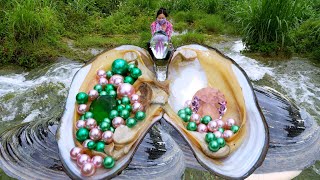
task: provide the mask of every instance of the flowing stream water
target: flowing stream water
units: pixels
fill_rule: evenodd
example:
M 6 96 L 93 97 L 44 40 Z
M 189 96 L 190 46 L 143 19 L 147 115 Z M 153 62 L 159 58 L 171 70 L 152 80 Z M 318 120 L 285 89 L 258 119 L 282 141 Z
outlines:
M 31 71 L 27 71 L 22 68 L 7 66 L 0 68 L 0 133 L 10 128 L 18 125 L 24 122 L 35 121 L 42 121 L 54 118 L 58 118 L 63 110 L 68 90 L 74 75 L 83 64 L 63 58 L 59 58 L 57 62 L 45 67 L 39 67 Z M 211 45 L 218 49 L 236 61 L 247 73 L 253 84 L 263 86 L 268 86 L 273 88 L 285 95 L 295 102 L 299 107 L 304 108 L 320 125 L 320 64 L 304 58 L 294 57 L 286 60 L 264 59 L 259 61 L 245 56 L 239 52 L 245 48 L 241 41 L 236 39 L 234 40 Z M 316 162 L 314 165 L 304 171 L 298 178 L 307 178 L 320 177 L 320 163 Z M 186 174 L 190 175 L 201 172 L 197 171 L 187 170 Z M 3 172 L 0 177 L 7 177 Z

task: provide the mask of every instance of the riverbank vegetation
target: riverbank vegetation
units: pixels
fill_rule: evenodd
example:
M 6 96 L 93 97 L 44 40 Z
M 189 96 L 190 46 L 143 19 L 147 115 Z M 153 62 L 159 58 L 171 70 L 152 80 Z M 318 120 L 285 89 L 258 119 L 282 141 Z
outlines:
M 115 47 L 124 44 L 131 44 L 144 47 L 151 37 L 149 25 L 155 18 L 155 12 L 161 7 L 167 8 L 170 13 L 168 19 L 173 22 L 176 34 L 172 39 L 175 46 L 192 43 L 210 44 L 212 40 L 220 35 L 241 36 L 247 47 L 246 52 L 257 52 L 269 55 L 276 55 L 283 52 L 303 54 L 307 56 L 319 59 L 320 55 L 320 22 L 319 18 L 320 0 L 193 0 L 18 0 L 12 1 L 0 0 L 0 64 L 11 63 L 29 67 L 34 67 L 40 63 L 54 60 L 59 56 L 64 56 L 75 59 L 86 60 L 93 56 L 85 50 L 92 47 L 107 48 Z

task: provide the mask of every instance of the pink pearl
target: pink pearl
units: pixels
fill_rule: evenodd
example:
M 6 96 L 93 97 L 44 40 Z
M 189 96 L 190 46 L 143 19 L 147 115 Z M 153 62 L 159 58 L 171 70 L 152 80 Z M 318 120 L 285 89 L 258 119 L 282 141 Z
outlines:
M 207 126 L 204 124 L 199 124 L 197 127 L 197 131 L 201 133 L 206 133 L 207 131 Z
M 101 138 L 102 133 L 101 132 L 98 128 L 94 128 L 90 130 L 89 135 L 90 139 L 94 140 L 95 141 L 102 139 Z
M 87 105 L 85 104 L 80 104 L 77 109 L 77 112 L 82 115 L 87 111 Z
M 93 89 L 94 90 L 90 90 L 88 93 L 89 98 L 91 101 L 96 99 L 99 95 L 98 91 L 97 91 Z
M 201 123 L 200 122 L 201 118 L 199 114 L 195 113 L 191 115 L 190 121 L 192 122 L 196 122 L 197 125 Z
M 215 131 L 214 134 L 216 138 L 218 138 L 222 137 L 222 133 L 219 131 Z
M 76 160 L 78 155 L 81 154 L 82 148 L 79 147 L 75 147 L 71 149 L 70 154 L 71 159 Z
M 104 87 L 108 82 L 109 81 L 105 78 L 100 78 L 98 83 Z
M 106 72 L 103 70 L 98 70 L 97 72 L 97 76 L 98 80 L 100 78 L 106 78 Z
M 229 129 L 234 125 L 235 125 L 235 120 L 231 118 L 227 119 L 225 126 Z
M 114 75 L 109 79 L 109 83 L 115 85 L 113 86 L 117 87 L 121 84 L 123 83 L 124 77 L 120 75 Z
M 114 128 L 116 128 L 120 126 L 121 125 L 125 125 L 125 122 L 123 118 L 121 117 L 116 117 L 112 120 L 112 124 Z
M 103 162 L 103 158 L 100 156 L 94 156 L 91 160 L 91 162 L 96 166 L 94 167 L 98 168 L 102 167 Z
M 191 100 L 187 100 L 184 105 L 184 107 L 191 107 L 192 103 L 192 101 Z
M 217 130 L 218 125 L 216 121 L 210 121 L 207 126 L 208 130 L 208 131 L 213 132 Z
M 95 173 L 96 169 L 94 164 L 90 162 L 86 163 L 81 167 L 81 174 L 84 176 L 91 176 Z
M 107 143 L 108 144 L 112 143 L 113 141 L 113 132 L 109 131 L 105 131 L 102 135 L 102 136 L 101 140 Z
M 126 96 L 131 97 L 131 95 L 135 93 L 135 89 L 134 88 L 131 84 L 127 83 L 122 83 L 122 84 L 118 86 L 117 91 L 118 96 L 121 97 Z
M 224 127 L 225 124 L 223 120 L 217 119 L 219 120 L 216 120 L 218 127 L 219 128 L 220 127 Z
M 229 139 L 233 136 L 233 132 L 230 130 L 225 130 L 223 134 L 223 138 L 224 138 L 228 140 Z
M 82 143 L 83 147 L 87 148 L 88 141 L 89 142 L 93 140 L 88 139 L 86 140 Z
M 137 94 L 132 94 L 130 100 L 131 98 L 131 104 L 133 104 L 135 102 L 140 102 L 140 96 Z
M 89 155 L 85 154 L 80 154 L 82 155 L 77 156 L 77 165 L 80 167 L 84 166 L 83 165 L 91 160 Z
M 82 128 L 85 127 L 86 122 L 83 120 L 78 120 L 76 123 L 76 129 Z
M 86 128 L 90 130 L 96 127 L 97 125 L 97 123 L 95 119 L 90 118 L 86 120 Z
M 143 111 L 143 107 L 141 103 L 137 102 L 133 103 L 132 107 L 132 111 L 135 112 L 139 111 Z

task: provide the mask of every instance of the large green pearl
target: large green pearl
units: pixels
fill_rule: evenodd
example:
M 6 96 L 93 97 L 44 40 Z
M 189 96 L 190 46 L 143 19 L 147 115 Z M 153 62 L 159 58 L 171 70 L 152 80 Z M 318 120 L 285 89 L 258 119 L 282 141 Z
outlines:
M 185 109 L 181 109 L 178 111 L 178 115 L 182 114 L 186 114 L 186 113 Z
M 206 125 L 212 120 L 211 116 L 207 115 L 205 116 L 203 116 L 202 120 L 201 118 L 201 123 L 206 124 Z
M 187 129 L 190 131 L 195 131 L 197 128 L 197 126 L 195 122 L 189 122 L 187 125 Z
M 124 120 L 125 119 L 129 118 L 130 114 L 130 112 L 128 110 L 124 109 L 120 112 L 120 118 L 121 116 Z
M 128 71 L 131 72 L 133 68 L 137 67 L 134 65 L 136 64 L 131 64 L 133 63 L 129 64 L 128 65 Z
M 117 106 L 117 111 L 120 112 L 125 109 L 125 106 L 120 104 L 120 105 Z
M 129 111 L 130 113 L 132 110 L 132 106 L 130 104 L 126 104 L 128 105 L 125 105 L 125 109 Z
M 110 126 L 109 131 L 110 131 L 114 133 L 115 130 L 114 127 Z
M 209 148 L 209 150 L 213 152 L 217 152 L 218 151 L 220 147 L 218 142 L 216 141 L 218 140 L 211 140 L 213 141 L 209 142 L 209 146 L 208 144 Z
M 97 124 L 101 123 L 104 118 L 109 116 L 113 108 L 114 109 L 116 106 L 116 100 L 110 96 L 106 95 L 107 96 L 101 96 L 97 98 L 97 99 L 93 101 L 90 107 L 90 110 L 94 115 L 95 120 L 99 123 Z
M 112 121 L 108 118 L 104 118 L 102 122 L 108 122 L 106 123 L 111 124 Z
M 76 96 L 76 100 L 78 104 L 86 104 L 88 101 L 88 95 L 87 94 L 83 92 L 79 92 Z
M 226 142 L 224 138 L 217 138 L 217 141 L 219 145 L 221 148 L 225 146 L 226 144 Z
M 110 127 L 110 123 L 106 122 L 107 121 L 102 121 L 99 126 L 102 131 L 107 131 Z
M 85 119 L 93 118 L 93 113 L 89 111 L 84 114 Z
M 205 141 L 208 143 L 211 142 L 211 141 L 216 139 L 215 135 L 213 133 L 209 132 L 210 133 L 207 133 L 205 137 Z
M 233 125 L 232 127 L 231 125 L 231 130 L 233 133 L 237 133 L 239 130 L 239 126 L 235 125 Z
M 114 98 L 116 98 L 117 94 L 118 93 L 114 90 L 110 90 L 108 93 L 108 95 Z
M 89 130 L 85 128 L 79 128 L 76 133 L 76 139 L 81 142 L 86 141 L 84 140 L 88 139 L 89 135 Z
M 137 121 L 133 118 L 128 118 L 126 121 L 126 125 L 130 128 L 134 127 L 137 123 Z
M 125 75 L 127 73 L 128 69 L 128 62 L 127 64 L 126 60 L 122 59 L 116 59 L 112 64 L 112 71 L 114 74 L 118 74 Z
M 102 85 L 98 84 L 94 86 L 94 89 L 99 92 L 97 93 L 100 93 L 103 89 Z
M 88 149 L 92 150 L 96 148 L 96 143 L 93 141 L 89 141 L 87 144 Z
M 143 120 L 143 118 L 144 120 L 146 116 L 145 112 L 141 111 L 137 111 L 135 115 L 135 119 L 137 119 L 139 121 Z
M 218 131 L 220 131 L 222 134 L 224 132 L 224 128 L 220 127 L 219 126 Z
M 112 120 L 119 115 L 118 111 L 116 110 L 111 110 L 110 113 L 109 118 Z
M 96 149 L 95 147 L 96 151 L 103 152 L 104 152 L 105 143 L 102 141 L 100 141 L 96 143 Z
M 179 117 L 185 122 L 189 122 L 188 117 L 188 115 L 184 113 L 180 113 L 182 114 L 179 114 Z
M 109 93 L 110 90 L 115 90 L 115 88 L 113 84 L 107 84 L 105 87 L 105 91 Z
M 135 80 L 134 78 L 130 76 L 126 76 L 124 79 L 124 83 L 128 83 L 132 85 L 134 84 Z
M 130 104 L 130 98 L 126 96 L 125 96 L 121 99 L 121 103 L 124 105 Z
M 102 91 L 98 94 L 101 96 L 102 96 L 109 94 L 105 91 Z
M 113 75 L 112 70 L 111 72 L 110 70 L 106 72 L 106 76 L 109 80 Z
M 103 161 L 103 165 L 106 169 L 110 169 L 114 167 L 115 163 L 114 159 L 110 156 L 106 156 L 108 157 L 105 157 Z
M 134 69 L 133 67 L 130 73 L 131 77 L 135 78 L 136 80 L 140 75 L 141 77 L 142 73 L 140 69 L 135 67 Z
M 191 108 L 188 107 L 184 109 L 187 115 L 191 115 L 192 113 L 192 112 Z

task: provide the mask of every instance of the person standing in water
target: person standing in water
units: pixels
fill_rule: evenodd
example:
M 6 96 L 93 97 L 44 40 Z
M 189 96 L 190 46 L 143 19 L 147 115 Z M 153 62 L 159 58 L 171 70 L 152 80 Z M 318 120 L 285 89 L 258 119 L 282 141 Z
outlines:
M 156 16 L 156 20 L 151 24 L 151 32 L 152 36 L 155 32 L 159 31 L 163 30 L 162 31 L 166 32 L 167 35 L 168 37 L 170 41 L 173 30 L 173 27 L 171 23 L 166 19 L 168 16 L 168 14 L 165 8 L 160 8 L 157 12 Z

